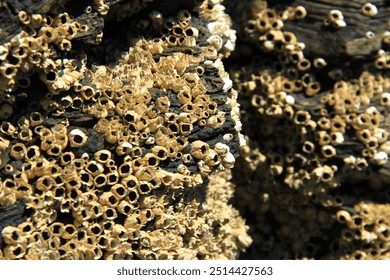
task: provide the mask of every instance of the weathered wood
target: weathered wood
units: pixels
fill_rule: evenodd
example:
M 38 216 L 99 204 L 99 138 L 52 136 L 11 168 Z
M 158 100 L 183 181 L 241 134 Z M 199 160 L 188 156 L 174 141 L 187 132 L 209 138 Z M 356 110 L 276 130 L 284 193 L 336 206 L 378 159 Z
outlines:
M 305 19 L 297 21 L 289 21 L 285 22 L 284 30 L 292 32 L 296 35 L 298 40 L 306 44 L 305 54 L 312 56 L 339 57 L 346 59 L 359 58 L 371 55 L 378 51 L 381 47 L 382 34 L 387 28 L 387 20 L 390 16 L 390 7 L 386 1 L 370 1 L 378 7 L 378 14 L 372 17 L 364 16 L 361 12 L 361 5 L 367 1 L 359 1 L 360 3 L 349 1 L 325 1 L 319 0 L 315 1 L 297 0 L 290 5 L 295 6 L 304 6 L 307 12 Z M 332 10 L 338 10 L 342 12 L 345 21 L 347 25 L 345 28 L 337 29 L 324 26 L 324 22 L 327 18 L 327 14 Z
M 17 15 L 14 15 L 9 8 L 5 5 L 0 4 L 0 44 L 3 44 L 8 41 L 13 37 L 20 32 L 20 28 L 18 24 L 19 21 Z
M 25 209 L 25 202 L 23 201 L 16 201 L 16 203 L 12 204 L 4 205 L 0 205 L 0 232 L 2 231 L 4 227 L 11 226 L 16 226 L 25 221 L 27 217 L 24 215 Z M 2 239 L 0 234 L 0 250 L 2 247 Z

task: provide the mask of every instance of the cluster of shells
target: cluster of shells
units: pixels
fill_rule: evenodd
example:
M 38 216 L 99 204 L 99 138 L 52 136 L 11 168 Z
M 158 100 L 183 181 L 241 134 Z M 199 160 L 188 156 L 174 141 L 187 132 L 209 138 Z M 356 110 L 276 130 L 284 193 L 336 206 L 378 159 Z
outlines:
M 390 14 L 384 2 L 350 1 L 295 1 L 291 6 L 275 5 L 273 1 L 206 1 L 182 4 L 174 8 L 162 1 L 96 1 L 78 10 L 59 4 L 38 13 L 1 3 L 0 12 L 12 13 L 19 29 L 0 39 L 0 259 L 195 259 L 280 258 L 296 259 L 315 258 L 389 258 L 390 238 L 390 202 L 389 121 L 390 95 L 389 25 L 377 34 L 364 30 L 364 39 L 358 38 L 344 49 L 350 55 L 359 53 L 359 58 L 350 57 L 343 59 L 324 55 L 293 28 L 317 20 L 319 28 L 338 34 L 349 28 L 360 16 L 375 21 Z M 355 47 L 368 39 L 371 51 L 368 55 Z M 324 14 L 312 14 L 312 5 L 318 5 Z M 119 36 L 109 34 L 110 25 L 118 27 Z
M 199 18 L 192 19 L 191 11 L 182 10 L 167 18 L 157 11 L 152 12 L 141 26 L 137 25 L 135 31 L 144 30 L 149 25 L 155 34 L 152 39 L 132 38 L 127 51 L 118 52 L 115 62 L 108 65 L 91 64 L 86 53 L 72 53 L 73 38 L 89 30 L 88 20 L 84 26 L 66 12 L 53 17 L 18 12 L 21 24 L 38 32 L 22 32 L 2 46 L 3 66 L 2 91 L 1 158 L 1 175 L 0 206 L 12 205 L 21 200 L 25 205 L 25 221 L 16 225 L 7 225 L 2 228 L 2 257 L 8 259 L 192 259 L 236 258 L 238 253 L 250 243 L 243 220 L 227 201 L 232 196 L 231 183 L 220 183 L 224 175 L 218 181 L 208 176 L 214 171 L 222 172 L 233 167 L 240 143 L 238 111 L 236 103 L 236 94 L 231 88 L 231 82 L 222 65 L 221 58 L 234 47 L 235 38 L 229 22 L 219 16 L 221 8 L 205 5 Z M 105 16 L 98 8 L 86 7 L 85 14 Z M 94 44 L 102 43 L 102 32 L 95 32 Z M 211 180 L 214 187 L 220 185 L 219 190 L 208 190 Z M 20 103 L 28 103 L 27 109 L 20 110 Z
M 332 35 L 345 27 L 359 16 L 370 18 L 388 13 L 385 7 L 378 8 L 373 3 L 349 4 L 344 1 L 314 1 L 305 5 L 305 1 L 296 1 L 296 5 L 288 7 L 261 1 L 254 1 L 241 6 L 248 11 L 245 19 L 236 18 L 242 22 L 241 34 L 245 51 L 253 55 L 259 50 L 263 51 L 248 63 L 235 62 L 230 72 L 236 89 L 239 93 L 238 99 L 242 109 L 241 118 L 248 145 L 241 148 L 241 157 L 234 170 L 234 181 L 237 185 L 235 200 L 244 217 L 255 217 L 250 232 L 254 242 L 246 256 L 248 258 L 296 259 L 341 258 L 355 259 L 388 258 L 389 240 L 388 226 L 390 221 L 389 204 L 389 105 L 390 77 L 388 73 L 388 29 L 375 35 L 381 40 L 380 48 L 373 51 L 366 58 L 348 57 L 337 53 L 329 54 L 322 50 L 312 49 L 315 44 L 303 33 L 293 32 L 294 26 L 309 28 L 315 18 L 319 22 L 318 26 L 325 35 L 327 28 Z M 264 124 L 253 130 L 253 123 Z M 245 61 L 245 52 L 239 52 L 240 57 Z M 350 19 L 354 7 L 356 16 Z M 314 14 L 314 5 L 320 10 Z

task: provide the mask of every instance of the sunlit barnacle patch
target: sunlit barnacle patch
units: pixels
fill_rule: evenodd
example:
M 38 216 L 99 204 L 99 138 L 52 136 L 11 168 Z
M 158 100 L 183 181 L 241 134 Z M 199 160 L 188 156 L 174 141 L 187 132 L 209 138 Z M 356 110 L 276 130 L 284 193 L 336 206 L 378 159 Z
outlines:
M 182 10 L 165 19 L 162 13 L 154 12 L 128 27 L 135 34 L 126 43 L 126 51 L 120 51 L 122 39 L 107 56 L 113 56 L 112 62 L 103 64 L 95 57 L 101 46 L 108 50 L 114 47 L 102 37 L 104 15 L 117 14 L 119 18 L 128 17 L 131 13 L 122 13 L 133 5 L 147 6 L 146 2 L 111 5 L 96 0 L 78 18 L 64 12 L 53 16 L 20 11 L 18 17 L 23 31 L 0 47 L 0 56 L 4 61 L 0 70 L 1 109 L 0 146 L 0 207 L 10 207 L 22 202 L 26 210 L 23 222 L 9 223 L 0 217 L 0 258 L 11 259 L 181 259 L 234 258 L 251 243 L 244 222 L 228 203 L 234 186 L 224 180 L 229 174 L 209 178 L 213 173 L 232 168 L 238 155 L 241 136 L 236 95 L 231 88 L 232 84 L 220 59 L 228 56 L 234 48 L 235 36 L 229 19 L 217 3 L 210 5 L 200 4 L 196 14 L 189 10 Z M 218 223 L 225 229 L 217 233 L 211 229 Z M 216 194 L 209 184 L 220 190 Z M 226 218 L 233 222 L 225 225 Z

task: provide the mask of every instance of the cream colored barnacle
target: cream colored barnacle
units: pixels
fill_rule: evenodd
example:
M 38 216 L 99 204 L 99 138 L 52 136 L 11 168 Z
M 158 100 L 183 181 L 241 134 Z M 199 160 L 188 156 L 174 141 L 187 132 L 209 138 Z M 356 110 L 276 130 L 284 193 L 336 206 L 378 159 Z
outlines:
M 378 9 L 374 4 L 370 3 L 365 3 L 362 7 L 361 9 L 361 13 L 365 16 L 371 17 L 377 15 L 378 11 Z
M 306 8 L 302 6 L 298 6 L 295 8 L 294 15 L 296 19 L 304 19 L 306 17 L 307 13 L 306 9 L 304 9 Z
M 234 167 L 235 159 L 234 155 L 232 153 L 228 152 L 224 158 L 223 156 L 222 163 L 225 168 L 226 168 L 230 169 Z
M 198 159 L 204 159 L 209 151 L 209 145 L 203 141 L 197 140 L 192 143 L 192 150 L 191 148 L 190 154 L 194 157 Z
M 226 144 L 221 143 L 217 143 L 214 148 L 215 151 L 218 155 L 222 157 L 226 156 L 230 149 Z
M 383 165 L 388 161 L 388 157 L 387 153 L 386 153 L 382 151 L 381 151 L 377 153 L 376 154 L 373 159 L 374 161 L 377 165 Z
M 328 14 L 328 20 L 333 26 L 337 28 L 341 28 L 346 27 L 346 22 L 344 21 L 344 17 L 341 11 L 337 10 L 331 10 Z
M 223 41 L 221 37 L 217 35 L 214 35 L 210 36 L 207 40 L 208 43 L 214 47 L 217 51 L 221 50 L 221 49 L 223 45 Z

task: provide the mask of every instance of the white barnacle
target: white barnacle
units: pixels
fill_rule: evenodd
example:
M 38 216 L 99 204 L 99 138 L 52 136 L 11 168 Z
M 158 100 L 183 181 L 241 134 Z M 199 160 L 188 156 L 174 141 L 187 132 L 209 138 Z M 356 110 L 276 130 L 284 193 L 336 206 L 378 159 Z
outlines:
M 291 95 L 287 95 L 285 101 L 286 99 L 286 103 L 290 105 L 293 105 L 295 102 L 295 98 Z
M 232 80 L 228 77 L 224 77 L 223 79 L 224 83 L 223 90 L 226 91 L 230 89 L 231 87 L 232 89 L 233 84 Z
M 227 50 L 225 51 L 230 51 L 228 52 L 234 51 L 234 45 L 230 39 L 229 38 L 223 47 Z
M 223 45 L 223 41 L 221 37 L 217 35 L 214 35 L 210 36 L 207 40 L 208 43 L 214 47 L 217 51 L 221 50 L 221 49 Z
M 224 156 L 228 153 L 230 149 L 228 145 L 218 142 L 215 146 L 214 149 L 218 155 L 223 156 Z
M 210 32 L 210 33 L 215 34 L 221 34 L 227 29 L 227 25 L 228 24 L 216 21 L 215 21 L 207 24 L 207 27 Z
M 365 34 L 365 35 L 367 39 L 371 39 L 375 37 L 375 33 L 372 31 L 367 31 Z
M 234 137 L 233 134 L 229 133 L 227 135 L 226 133 L 223 137 L 223 139 L 227 142 L 231 142 L 229 141 L 233 140 Z
M 88 140 L 88 136 L 82 131 L 79 129 L 74 129 L 70 131 L 69 136 L 70 146 L 73 147 L 80 147 L 84 145 L 87 141 Z
M 222 159 L 222 163 L 225 168 L 231 168 L 233 167 L 235 162 L 235 158 L 233 154 L 229 152 L 228 152 L 224 158 Z
M 388 158 L 387 152 L 386 154 L 384 151 L 381 151 L 377 153 L 374 157 L 374 162 L 378 165 L 383 165 L 387 162 Z

